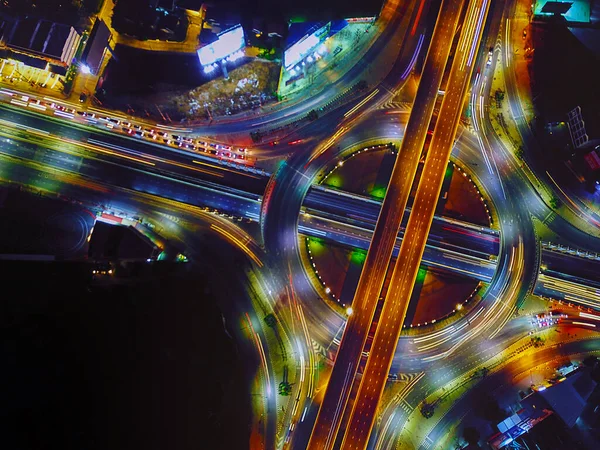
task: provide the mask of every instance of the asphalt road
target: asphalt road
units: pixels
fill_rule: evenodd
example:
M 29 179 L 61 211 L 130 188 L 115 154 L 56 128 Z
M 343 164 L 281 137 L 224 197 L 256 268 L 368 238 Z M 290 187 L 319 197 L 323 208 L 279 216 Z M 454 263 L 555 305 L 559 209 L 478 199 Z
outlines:
M 450 71 L 449 79 L 426 158 L 424 168 L 418 186 L 414 202 L 405 231 L 405 236 L 395 266 L 371 348 L 355 400 L 342 446 L 349 449 L 362 449 L 366 448 L 374 421 L 377 408 L 386 383 L 406 314 L 443 182 L 444 175 L 453 146 L 462 110 L 463 101 L 473 68 L 473 55 L 477 50 L 487 15 L 488 1 L 484 0 L 469 2 Z M 449 50 L 453 39 L 446 37 L 446 44 Z

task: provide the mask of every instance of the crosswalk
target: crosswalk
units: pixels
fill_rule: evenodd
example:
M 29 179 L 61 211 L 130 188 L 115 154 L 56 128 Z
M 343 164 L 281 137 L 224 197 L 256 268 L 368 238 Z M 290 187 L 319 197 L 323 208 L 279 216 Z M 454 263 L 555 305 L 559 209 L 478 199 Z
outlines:
M 409 382 L 416 378 L 419 374 L 417 373 L 400 373 L 396 374 L 390 373 L 388 379 L 389 381 L 400 382 Z
M 428 435 L 423 442 L 420 447 L 420 449 L 426 450 L 430 448 L 434 442 L 433 441 Z
M 410 111 L 411 107 L 411 103 L 392 100 L 389 100 L 381 105 L 380 108 L 381 109 L 387 110 L 388 109 L 404 111 Z

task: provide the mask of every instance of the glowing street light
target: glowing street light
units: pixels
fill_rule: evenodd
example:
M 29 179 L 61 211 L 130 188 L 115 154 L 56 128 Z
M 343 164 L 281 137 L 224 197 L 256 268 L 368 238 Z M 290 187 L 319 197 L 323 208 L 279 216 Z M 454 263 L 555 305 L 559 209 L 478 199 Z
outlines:
M 346 314 L 349 316 L 351 316 L 353 313 L 353 309 L 352 307 L 348 307 L 346 310 Z

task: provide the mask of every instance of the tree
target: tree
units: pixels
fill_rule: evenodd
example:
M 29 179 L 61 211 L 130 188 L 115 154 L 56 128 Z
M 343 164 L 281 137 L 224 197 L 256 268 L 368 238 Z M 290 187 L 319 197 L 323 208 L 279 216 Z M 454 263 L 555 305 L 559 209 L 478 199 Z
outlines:
M 520 159 L 523 159 L 524 153 L 523 147 L 522 146 L 518 146 L 520 147 L 515 151 L 515 155 Z
M 250 136 L 253 142 L 253 143 L 257 143 L 261 142 L 262 138 L 262 134 L 258 131 L 255 131 L 250 133 Z
M 485 367 L 481 367 L 483 368 L 477 370 L 474 375 L 477 377 L 483 378 L 486 377 L 489 372 L 489 368 Z
M 289 382 L 285 381 L 283 381 L 279 383 L 279 387 L 278 392 L 279 390 L 279 395 L 285 396 L 289 396 L 290 395 L 292 390 L 292 386 Z
M 271 328 L 275 328 L 276 324 L 277 324 L 277 320 L 274 314 L 267 314 L 269 315 L 265 316 L 264 320 L 267 326 L 268 326 Z
M 318 119 L 318 115 L 317 111 L 313 109 L 308 113 L 307 117 L 310 121 L 314 121 Z
M 559 207 L 560 203 L 559 199 L 557 197 L 553 196 L 550 201 L 550 205 L 553 209 L 557 209 Z
M 539 348 L 537 347 L 542 347 L 544 344 L 544 339 L 543 339 L 539 336 L 533 336 L 531 339 L 531 341 L 534 347 Z
M 480 434 L 478 430 L 474 427 L 470 426 L 471 427 L 466 427 L 463 432 L 463 436 L 464 438 L 467 442 L 468 443 L 472 445 L 477 445 L 479 441 L 480 437 Z
M 434 414 L 435 407 L 433 403 L 431 403 L 423 402 L 423 403 L 420 409 L 421 414 L 426 418 L 431 418 Z
M 504 100 L 505 94 L 502 90 L 498 89 L 495 92 L 495 98 L 496 102 L 500 103 Z
M 366 81 L 364 80 L 360 80 L 357 84 L 357 88 L 359 91 L 363 91 L 363 90 L 367 89 L 368 85 Z

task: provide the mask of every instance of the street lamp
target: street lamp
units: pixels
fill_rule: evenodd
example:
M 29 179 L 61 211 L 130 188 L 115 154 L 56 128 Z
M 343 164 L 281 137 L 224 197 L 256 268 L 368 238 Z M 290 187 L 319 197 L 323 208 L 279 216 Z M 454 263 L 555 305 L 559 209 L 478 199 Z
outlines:
M 90 67 L 85 64 L 81 63 L 80 66 L 81 73 L 86 75 L 91 73 L 91 71 Z

